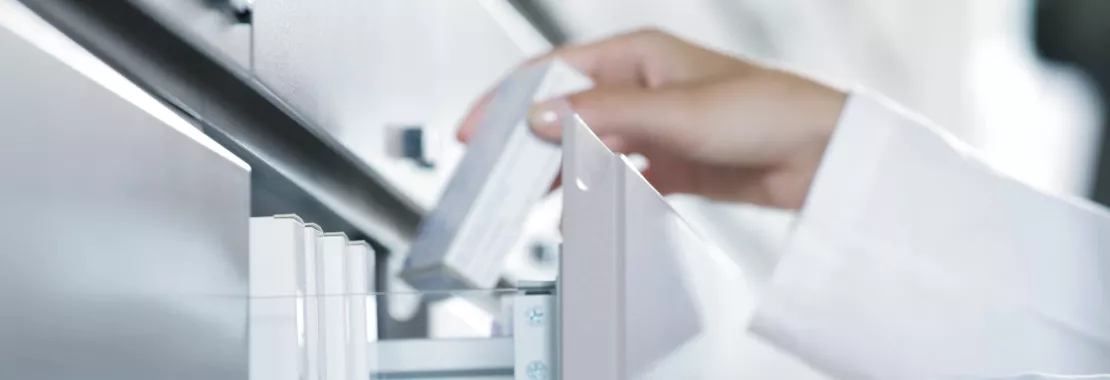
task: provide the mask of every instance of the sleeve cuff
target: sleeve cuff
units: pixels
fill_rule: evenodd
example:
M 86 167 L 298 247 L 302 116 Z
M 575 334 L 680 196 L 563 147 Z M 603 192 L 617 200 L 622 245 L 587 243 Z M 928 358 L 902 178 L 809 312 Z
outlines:
M 1110 370 L 1110 305 L 1102 294 L 1109 271 L 1105 264 L 1110 223 L 1107 215 L 1040 192 L 992 170 L 971 151 L 931 123 L 878 96 L 857 89 L 849 98 L 811 187 L 810 194 L 750 324 L 750 331 L 837 378 L 933 378 L 940 374 L 1008 374 L 1038 370 L 1055 373 L 1104 373 Z
M 863 88 L 857 88 L 851 92 L 843 109 L 835 130 L 816 173 L 801 214 L 802 218 L 809 222 L 828 227 L 857 225 L 860 210 L 865 209 L 871 188 L 879 168 L 879 164 L 894 134 L 908 123 L 916 123 L 916 117 L 896 104 Z

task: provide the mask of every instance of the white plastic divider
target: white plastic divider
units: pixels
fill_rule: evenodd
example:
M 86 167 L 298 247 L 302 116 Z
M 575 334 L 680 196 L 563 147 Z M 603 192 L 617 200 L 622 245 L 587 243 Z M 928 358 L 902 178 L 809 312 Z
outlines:
M 370 342 L 377 339 L 376 303 L 373 299 L 374 250 L 365 241 L 349 241 L 343 233 L 323 233 L 319 225 L 303 223 L 296 215 L 279 215 L 272 217 L 252 217 L 250 225 L 250 339 L 249 346 L 250 380 L 352 380 L 369 378 L 374 360 L 368 352 Z
M 367 299 L 367 294 L 370 288 L 369 264 L 373 255 L 373 249 L 365 241 L 353 241 L 346 246 L 347 264 L 347 287 L 348 327 L 348 376 L 352 380 L 369 378 L 370 374 L 368 363 L 367 347 L 369 343 Z
M 254 380 L 299 380 L 301 351 L 299 343 L 297 298 L 298 260 L 304 253 L 304 228 L 301 220 L 295 216 L 281 215 L 282 216 L 252 218 L 250 222 L 250 244 L 249 277 L 250 293 L 249 316 L 249 379 Z
M 564 238 L 557 292 L 559 319 L 560 376 L 567 379 L 615 379 L 674 378 L 656 375 L 675 368 L 685 369 L 694 378 L 734 378 L 720 375 L 718 371 L 689 367 L 690 362 L 670 359 L 691 357 L 678 349 L 703 336 L 703 317 L 693 297 L 691 279 L 706 275 L 686 268 L 693 259 L 705 260 L 713 250 L 696 235 L 624 156 L 611 152 L 578 116 L 565 119 L 563 134 L 563 175 L 564 191 L 563 232 Z
M 346 297 L 348 256 L 346 252 L 348 240 L 344 233 L 325 233 L 320 237 L 317 274 L 318 287 L 322 293 L 319 300 L 323 305 L 321 344 L 323 349 L 325 380 L 347 380 L 349 371 L 348 332 L 348 314 Z
M 318 298 L 320 293 L 317 275 L 319 240 L 323 233 L 321 228 L 315 224 L 310 223 L 305 225 L 304 232 L 304 250 L 301 256 L 299 271 L 301 275 L 298 279 L 303 299 L 300 305 L 302 309 L 302 353 L 304 366 L 302 368 L 302 380 L 321 380 L 327 378 L 322 367 L 325 360 L 323 348 L 320 343 L 322 331 L 321 319 L 323 314 L 323 305 Z
M 620 188 L 618 160 L 576 115 L 566 120 L 563 132 L 563 150 L 562 177 L 564 185 L 563 232 L 564 240 L 561 254 L 557 294 L 559 318 L 560 377 L 568 379 L 627 379 L 624 364 L 624 271 L 623 252 L 620 245 L 620 210 L 618 206 Z

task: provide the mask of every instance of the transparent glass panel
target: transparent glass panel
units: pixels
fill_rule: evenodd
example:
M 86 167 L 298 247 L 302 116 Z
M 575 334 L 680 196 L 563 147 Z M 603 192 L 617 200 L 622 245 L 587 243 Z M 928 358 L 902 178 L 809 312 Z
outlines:
M 521 339 L 514 326 L 532 326 L 529 318 L 538 318 L 541 323 L 558 324 L 558 310 L 514 310 L 514 306 L 526 293 L 515 289 L 497 289 L 426 293 L 347 293 L 307 296 L 256 297 L 251 299 L 252 305 L 279 304 L 284 314 L 262 318 L 252 314 L 252 361 L 273 369 L 276 363 L 290 363 L 284 368 L 302 374 L 301 379 L 311 370 L 319 374 L 342 369 L 346 373 L 366 373 L 376 379 L 464 378 L 512 379 L 515 370 L 526 371 L 531 362 L 519 363 L 514 357 L 518 351 L 555 350 L 554 341 L 542 339 Z M 700 325 L 696 334 L 667 350 L 631 379 L 734 378 L 771 372 L 789 374 L 798 379 L 823 378 L 794 359 L 751 334 L 747 329 L 755 299 L 740 269 L 719 252 L 702 251 L 686 254 L 679 269 L 688 288 Z M 380 311 L 391 302 L 423 302 L 426 306 L 409 320 L 397 320 Z M 546 373 L 553 380 L 558 363 L 544 361 Z M 636 325 L 633 320 L 644 316 L 630 314 L 625 316 L 624 328 Z M 659 298 L 658 308 L 677 307 L 664 298 Z M 631 293 L 650 292 L 650 288 L 626 289 Z M 366 342 L 361 352 L 357 347 L 358 342 Z M 662 327 L 656 333 L 667 333 L 668 328 Z M 626 334 L 644 333 L 627 329 Z M 282 362 L 279 357 L 294 358 Z
M 525 293 L 512 289 L 410 293 L 347 293 L 301 296 L 251 297 L 251 370 L 253 375 L 265 375 L 272 378 L 333 379 L 336 372 L 342 372 L 345 379 L 438 378 L 470 378 L 511 379 L 514 371 L 513 304 L 515 298 Z M 423 302 L 426 306 L 409 320 L 398 320 L 381 311 L 391 302 Z M 542 345 L 553 343 L 546 340 L 531 340 L 531 344 Z M 543 310 L 540 318 L 554 314 Z M 296 377 L 287 377 L 289 373 L 296 373 Z

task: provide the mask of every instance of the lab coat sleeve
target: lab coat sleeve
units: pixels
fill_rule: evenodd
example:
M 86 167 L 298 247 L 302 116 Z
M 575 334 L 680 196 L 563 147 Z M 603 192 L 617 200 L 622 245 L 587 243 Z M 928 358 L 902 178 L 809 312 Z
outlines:
M 754 317 L 752 331 L 833 376 L 848 379 L 1020 378 L 1029 373 L 1080 374 L 1110 374 L 1110 220 L 1105 210 L 1084 201 L 1048 195 L 998 173 L 976 158 L 976 154 L 922 119 L 877 96 L 859 90 L 849 97 L 788 247 L 775 271 Z

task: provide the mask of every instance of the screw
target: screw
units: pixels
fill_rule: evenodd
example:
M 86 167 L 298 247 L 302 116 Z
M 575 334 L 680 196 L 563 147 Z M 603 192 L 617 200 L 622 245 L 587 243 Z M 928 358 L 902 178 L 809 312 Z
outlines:
M 555 262 L 556 255 L 555 249 L 548 245 L 540 242 L 535 242 L 531 248 L 531 252 L 533 259 L 540 263 L 546 264 Z
M 253 0 L 230 0 L 230 5 L 237 20 L 242 23 L 249 24 L 252 22 L 252 16 Z
M 534 380 L 547 380 L 548 376 L 548 369 L 546 365 L 542 362 L 538 361 L 533 361 L 528 365 L 526 369 L 526 373 L 529 379 Z
M 527 310 L 526 315 L 532 325 L 539 325 L 543 324 L 545 317 L 545 313 L 540 307 L 534 307 Z

